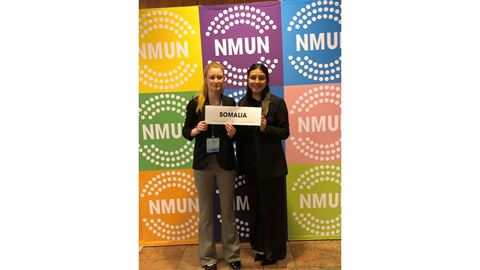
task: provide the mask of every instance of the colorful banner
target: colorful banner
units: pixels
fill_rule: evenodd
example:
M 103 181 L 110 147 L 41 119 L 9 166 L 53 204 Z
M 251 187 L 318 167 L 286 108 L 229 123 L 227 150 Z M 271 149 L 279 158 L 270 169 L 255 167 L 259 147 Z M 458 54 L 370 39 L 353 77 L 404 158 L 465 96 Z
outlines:
M 277 45 L 282 43 L 280 2 L 258 2 L 245 4 L 209 6 L 200 6 L 200 17 L 202 34 L 203 58 L 205 65 L 212 61 L 222 62 L 226 69 L 226 88 L 244 88 L 246 84 L 246 77 L 247 69 L 252 63 L 262 62 L 268 65 L 271 75 L 270 85 L 275 86 L 283 85 L 283 73 L 282 48 Z
M 302 164 L 324 162 L 340 162 L 341 139 L 340 128 L 340 113 L 341 103 L 340 84 L 319 84 L 315 85 L 285 86 L 285 100 L 289 110 L 290 132 L 290 137 L 286 142 L 287 160 L 288 164 Z
M 341 16 L 340 1 L 328 1 L 282 1 L 282 21 L 283 43 L 283 60 L 285 63 L 285 85 L 295 85 L 334 82 L 340 82 L 341 58 L 340 40 L 341 20 Z
M 199 207 L 197 193 L 194 182 L 193 174 L 191 170 L 172 170 L 170 171 L 141 171 L 139 176 L 140 182 L 139 190 L 140 192 L 140 243 L 144 245 L 183 244 L 197 243 L 198 229 Z
M 288 231 L 290 240 L 327 239 L 340 239 L 341 233 L 341 220 L 340 211 L 341 199 L 340 195 L 341 189 L 340 185 L 341 173 L 341 169 L 340 164 L 322 164 L 312 165 L 289 165 L 289 175 L 287 176 L 288 212 Z
M 140 116 L 139 123 L 139 164 L 140 170 L 156 170 L 176 168 L 189 169 L 192 167 L 193 157 L 193 150 L 194 142 L 183 139 L 182 132 L 185 116 L 185 108 L 189 101 L 197 92 L 177 92 L 175 93 L 140 94 L 140 105 L 139 112 Z
M 325 239 L 341 239 L 341 46 L 340 42 L 341 22 L 341 1 L 320 1 L 289 0 L 238 4 L 152 9 L 140 9 L 139 48 L 139 156 L 140 244 L 148 246 L 157 245 L 172 245 L 198 242 L 198 200 L 194 183 L 192 165 L 194 141 L 187 141 L 181 134 L 187 102 L 203 87 L 203 67 L 214 60 L 224 64 L 226 79 L 225 94 L 234 98 L 237 103 L 245 94 L 248 67 L 254 63 L 261 62 L 269 68 L 271 93 L 285 99 L 289 112 L 290 136 L 284 143 L 289 172 L 287 180 L 288 236 L 290 240 Z M 236 179 L 234 204 L 237 226 L 241 241 L 248 241 L 250 231 L 248 199 L 244 175 L 238 175 Z M 221 217 L 218 190 L 215 190 L 214 200 L 216 240 L 220 240 L 220 229 Z
M 180 8 L 144 9 L 140 10 L 139 29 L 139 85 L 140 93 L 148 93 L 168 91 L 170 92 L 199 90 L 203 83 L 203 74 L 198 7 L 182 7 Z

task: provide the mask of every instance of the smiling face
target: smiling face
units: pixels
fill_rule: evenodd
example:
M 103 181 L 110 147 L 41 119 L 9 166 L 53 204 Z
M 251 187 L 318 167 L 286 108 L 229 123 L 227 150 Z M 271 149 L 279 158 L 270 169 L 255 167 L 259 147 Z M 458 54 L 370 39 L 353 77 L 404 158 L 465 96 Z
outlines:
M 208 71 L 206 75 L 206 82 L 208 91 L 215 92 L 221 92 L 223 91 L 224 83 L 224 74 L 221 68 L 217 68 L 213 67 L 208 70 Z
M 261 69 L 258 68 L 251 71 L 248 76 L 248 86 L 252 91 L 252 95 L 255 97 L 261 96 L 262 91 L 264 90 L 267 84 L 266 75 Z

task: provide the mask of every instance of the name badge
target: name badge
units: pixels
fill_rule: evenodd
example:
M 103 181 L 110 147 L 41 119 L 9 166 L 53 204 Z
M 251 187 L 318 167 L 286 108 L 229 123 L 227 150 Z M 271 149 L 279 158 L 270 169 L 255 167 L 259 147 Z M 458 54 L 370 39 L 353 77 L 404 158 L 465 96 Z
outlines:
M 219 152 L 219 147 L 220 139 L 218 138 L 207 138 L 206 142 L 207 146 L 207 153 L 215 153 Z

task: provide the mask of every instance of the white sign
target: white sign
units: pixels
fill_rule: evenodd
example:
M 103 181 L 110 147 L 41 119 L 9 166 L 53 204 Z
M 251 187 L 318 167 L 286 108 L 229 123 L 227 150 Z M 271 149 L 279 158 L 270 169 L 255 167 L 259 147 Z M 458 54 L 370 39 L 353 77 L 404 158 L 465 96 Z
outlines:
M 219 106 L 205 105 L 205 119 L 208 124 L 224 124 L 228 122 L 232 123 L 234 125 L 261 126 L 261 107 L 243 107 L 223 106 Z

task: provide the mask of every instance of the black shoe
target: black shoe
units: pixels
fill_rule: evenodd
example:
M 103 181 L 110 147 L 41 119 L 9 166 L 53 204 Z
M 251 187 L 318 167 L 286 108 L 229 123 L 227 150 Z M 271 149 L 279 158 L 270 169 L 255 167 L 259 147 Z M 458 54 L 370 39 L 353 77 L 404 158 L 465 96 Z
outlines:
M 260 261 L 265 259 L 266 257 L 266 253 L 260 254 L 262 253 L 257 253 L 255 256 L 254 261 Z
M 263 259 L 261 263 L 261 265 L 269 265 L 274 264 L 278 261 L 277 260 L 271 259 L 267 257 Z
M 216 264 L 212 264 L 214 265 L 203 265 L 202 267 L 206 270 L 217 270 Z
M 241 267 L 241 262 L 239 261 L 233 261 L 235 262 L 230 262 L 229 264 L 230 268 L 231 268 L 235 270 L 239 270 Z

